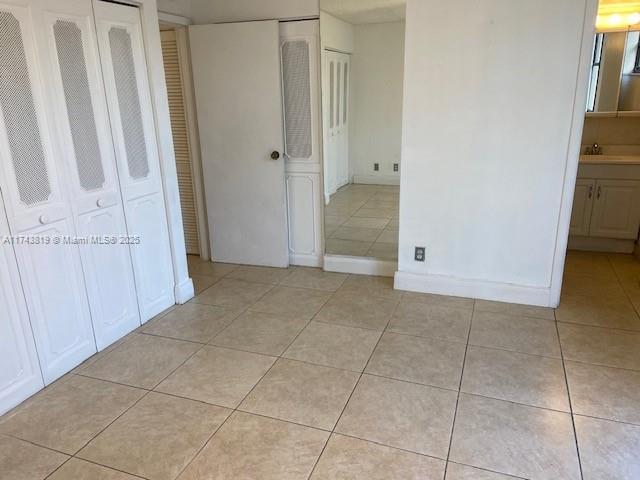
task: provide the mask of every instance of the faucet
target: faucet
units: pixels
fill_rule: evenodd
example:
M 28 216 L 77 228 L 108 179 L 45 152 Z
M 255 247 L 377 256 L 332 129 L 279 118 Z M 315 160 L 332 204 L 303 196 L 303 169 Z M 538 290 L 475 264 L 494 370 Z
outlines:
M 585 154 L 588 155 L 602 155 L 602 147 L 597 143 L 595 143 L 591 146 L 587 146 L 585 149 Z

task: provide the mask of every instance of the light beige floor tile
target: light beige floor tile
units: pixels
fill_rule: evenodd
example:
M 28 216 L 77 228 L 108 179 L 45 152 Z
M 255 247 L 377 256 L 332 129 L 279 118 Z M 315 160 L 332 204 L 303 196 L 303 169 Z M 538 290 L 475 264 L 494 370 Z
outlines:
M 472 310 L 474 307 L 474 300 L 469 298 L 449 296 L 425 293 L 409 292 L 402 291 L 403 298 L 408 301 L 446 307 Z
M 249 282 L 225 278 L 221 280 L 192 300 L 193 302 L 198 303 L 233 308 L 246 308 L 257 301 L 273 287 L 272 285 Z
M 555 322 L 536 318 L 476 311 L 473 316 L 472 326 L 469 343 L 473 345 L 497 348 L 524 353 L 560 358 L 560 350 Z
M 372 245 L 367 253 L 367 256 L 382 260 L 393 261 L 397 261 L 398 255 L 398 243 L 386 243 L 377 241 Z
M 189 274 L 201 275 L 220 278 L 232 272 L 239 267 L 238 265 L 222 263 L 215 263 L 208 261 L 203 261 L 198 259 L 198 260 L 189 262 Z
M 332 429 L 337 421 L 359 377 L 357 373 L 304 363 L 285 359 L 281 359 L 256 386 L 240 406 L 240 410 L 328 430 Z
M 155 335 L 196 342 L 206 343 L 224 328 L 232 322 L 235 317 L 239 315 L 240 311 L 215 306 L 193 303 L 187 303 L 176 308 L 166 315 L 149 323 L 142 329 L 143 333 L 147 333 Z
M 617 296 L 608 296 L 580 295 L 563 294 L 560 305 L 556 312 L 557 320 L 563 322 L 630 330 L 640 330 L 640 319 L 632 305 L 624 294 Z
M 368 208 L 362 207 L 353 215 L 357 217 L 380 218 L 390 219 L 397 214 L 397 208 L 393 207 L 377 208 Z
M 486 469 L 521 477 L 544 480 L 580 480 L 580 473 L 571 418 L 568 414 L 481 397 L 464 394 L 460 395 L 449 460 L 456 462 L 473 465 Z
M 194 285 L 194 291 L 195 295 L 198 295 L 210 287 L 215 283 L 222 277 L 216 277 L 203 275 L 191 274 L 190 275 Z
M 474 346 L 469 346 L 466 357 L 462 387 L 463 392 L 481 395 L 508 401 L 568 412 L 569 408 L 569 403 L 562 360 Z
M 394 280 L 390 277 L 384 277 L 361 275 L 350 275 L 339 290 L 340 293 L 347 293 L 398 299 L 402 296 L 402 292 L 394 290 Z
M 57 468 L 66 461 L 69 457 L 60 453 L 36 446 L 27 442 L 6 436 L 0 435 L 0 478 L 8 480 L 39 480 L 44 479 Z
M 624 297 L 624 291 L 618 279 L 614 276 L 603 276 L 565 273 L 563 278 L 562 291 L 562 295 L 576 295 L 600 297 L 609 296 L 616 298 Z
M 325 444 L 329 433 L 302 426 L 239 412 L 235 412 L 179 478 L 179 480 L 239 480 L 243 479 L 278 480 L 295 480 L 308 478 Z
M 515 480 L 521 478 L 493 472 L 451 462 L 449 462 L 447 468 L 447 474 L 444 480 Z
M 358 384 L 336 428 L 336 432 L 395 447 L 444 459 L 447 455 L 456 401 L 457 392 L 372 376 L 365 374 Z
M 372 330 L 349 327 L 340 325 L 317 322 L 311 322 L 286 351 L 283 356 L 291 359 L 303 361 L 310 363 L 360 372 L 364 369 L 369 358 L 380 336 L 380 332 Z
M 0 432 L 5 433 L 65 453 L 74 454 L 110 423 L 142 397 L 145 392 L 141 390 L 93 379 L 72 375 L 45 389 L 14 410 L 0 420 Z
M 337 228 L 350 218 L 349 216 L 341 216 L 325 215 L 325 228 L 330 227 Z
M 274 285 L 279 283 L 289 275 L 293 271 L 289 268 L 277 268 L 258 266 L 241 266 L 226 276 L 226 278 L 251 282 L 270 284 Z
M 387 226 L 387 227 L 394 228 L 399 228 L 399 216 L 396 214 L 389 222 Z
M 602 278 L 609 277 L 614 278 L 615 276 L 613 268 L 606 253 L 601 253 L 574 251 L 568 251 L 565 263 L 565 272 L 573 274 L 581 274 L 598 276 Z
M 640 372 L 599 366 L 566 361 L 565 364 L 574 413 L 584 415 L 631 423 L 640 424 Z
M 310 479 L 312 480 L 358 479 L 379 480 L 401 479 L 406 480 L 442 480 L 445 462 L 437 459 L 399 450 L 358 439 L 333 434 L 330 439 Z
M 480 311 L 498 313 L 519 316 L 526 316 L 550 320 L 554 320 L 554 310 L 550 308 L 517 304 L 482 300 L 475 300 L 475 310 Z
M 317 313 L 330 297 L 332 293 L 323 291 L 311 289 L 284 287 L 276 287 L 250 308 L 251 311 L 255 311 L 277 315 L 281 315 L 311 318 Z
M 141 334 L 137 334 L 109 354 L 82 370 L 82 375 L 141 388 L 152 389 L 203 346 L 202 345 L 178 340 Z
M 327 238 L 325 242 L 325 253 L 332 255 L 359 256 L 366 256 L 369 249 L 373 243 L 372 241 L 367 242 L 344 240 L 332 238 Z
M 167 393 L 230 408 L 235 408 L 263 376 L 275 362 L 276 358 L 253 353 L 216 347 L 208 346 L 198 352 L 157 387 L 156 391 Z
M 326 272 L 318 268 L 314 268 L 296 267 L 292 273 L 281 282 L 282 286 L 298 287 L 305 288 L 324 290 L 333 292 L 339 288 L 344 282 L 348 275 L 340 273 Z
M 377 218 L 355 217 L 350 217 L 342 223 L 342 226 L 348 227 L 367 228 L 380 229 L 384 229 L 387 225 L 390 220 L 383 218 Z
M 339 290 L 318 313 L 314 319 L 316 321 L 355 327 L 378 330 L 380 331 L 384 329 L 392 317 L 394 311 L 398 302 L 398 298 L 388 298 L 375 296 L 359 293 L 350 293 Z
M 575 416 L 576 431 L 581 458 L 584 480 L 637 480 L 640 476 L 640 426 L 613 422 L 605 420 L 596 419 L 579 416 Z
M 80 451 L 78 457 L 153 480 L 174 479 L 189 463 L 232 411 L 202 403 L 151 392 Z
M 389 243 L 395 244 L 397 245 L 399 241 L 399 232 L 397 228 L 385 228 L 382 232 L 378 238 L 377 238 L 376 242 Z
M 558 327 L 565 360 L 573 360 L 581 362 L 636 370 L 640 370 L 640 333 L 571 324 L 559 323 Z
M 305 317 L 295 317 L 248 311 L 236 318 L 233 323 L 216 336 L 210 343 L 219 346 L 239 349 L 262 354 L 278 356 L 282 354 L 287 347 L 306 325 L 309 320 Z
M 472 311 L 465 308 L 452 308 L 438 305 L 434 305 L 403 298 L 398 307 L 389 326 L 389 330 L 393 332 L 440 339 L 450 341 L 467 343 L 471 319 Z
M 377 229 L 353 227 L 347 227 L 343 225 L 338 228 L 332 235 L 331 238 L 346 240 L 366 242 L 375 242 L 378 237 L 382 232 L 382 229 Z
M 466 346 L 460 343 L 454 343 L 428 338 L 410 336 L 392 333 L 385 333 L 379 343 L 366 369 L 367 373 L 439 387 L 457 390 L 459 386 Z
M 72 458 L 67 462 L 46 480 L 135 480 L 139 478 L 122 472 L 76 458 Z

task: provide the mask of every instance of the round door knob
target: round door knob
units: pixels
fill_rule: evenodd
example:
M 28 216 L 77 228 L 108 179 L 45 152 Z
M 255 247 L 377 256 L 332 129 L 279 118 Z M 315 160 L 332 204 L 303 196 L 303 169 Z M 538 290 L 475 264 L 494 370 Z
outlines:
M 106 204 L 106 202 L 102 199 L 98 199 L 96 203 L 99 208 L 103 208 Z
M 41 215 L 39 218 L 39 220 L 40 224 L 44 225 L 48 223 L 49 223 L 49 217 L 45 215 Z
M 271 154 L 271 159 L 274 160 L 278 160 L 280 157 L 280 153 L 277 151 L 273 151 Z

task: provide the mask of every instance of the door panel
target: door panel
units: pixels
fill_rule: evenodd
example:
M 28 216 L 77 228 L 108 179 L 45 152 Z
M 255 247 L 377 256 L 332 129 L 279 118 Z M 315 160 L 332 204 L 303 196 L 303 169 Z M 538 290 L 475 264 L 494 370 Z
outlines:
M 13 249 L 8 245 L 3 244 L 0 248 L 0 366 L 0 416 L 12 408 L 44 386 L 37 355 L 34 341 L 15 260 Z M 0 197 L 0 236 L 10 235 L 4 212 L 4 206 Z
M 16 5 L 0 2 L 0 76 L 0 162 L 2 170 L 0 181 L 11 234 L 31 238 L 35 241 L 17 241 L 15 249 L 45 383 L 49 383 L 78 364 L 96 351 L 78 247 L 74 245 L 64 245 L 62 239 L 77 235 L 72 220 L 73 216 L 60 186 L 61 171 L 53 161 L 52 142 L 45 111 L 42 76 L 38 66 L 36 50 L 32 40 L 35 36 L 30 10 Z M 52 243 L 57 238 L 61 244 Z
M 627 239 L 637 239 L 640 222 L 640 182 L 631 180 L 599 180 L 596 184 L 596 199 L 594 204 L 590 232 L 592 236 L 608 238 Z
M 193 26 L 189 28 L 202 155 L 204 180 L 209 221 L 212 256 L 216 261 L 279 267 L 286 267 L 289 263 L 287 233 L 283 144 L 283 102 L 281 86 L 279 35 L 278 21 Z M 270 158 L 271 152 L 278 152 L 279 158 Z
M 50 59 L 46 67 L 51 73 L 51 87 L 56 92 L 51 97 L 51 108 L 57 115 L 58 157 L 70 180 L 70 195 L 78 234 L 85 239 L 96 239 L 97 243 L 81 243 L 80 250 L 98 350 L 103 349 L 140 325 L 132 263 L 128 244 L 119 240 L 128 236 L 119 188 L 114 152 L 99 64 L 91 3 L 83 0 L 60 0 L 56 2 L 40 2 L 43 9 L 39 39 L 42 51 L 48 52 L 45 58 Z M 116 242 L 104 241 L 112 237 Z
M 593 197 L 595 185 L 595 180 L 577 180 L 575 189 L 570 226 L 570 235 L 587 236 L 589 232 L 593 203 Z
M 121 190 L 124 202 L 125 217 L 129 236 L 140 238 L 131 247 L 141 321 L 145 322 L 175 303 L 173 270 L 162 185 L 159 159 L 150 93 L 146 71 L 146 65 L 139 13 L 137 8 L 94 0 L 95 21 L 98 34 L 98 42 L 114 141 Z

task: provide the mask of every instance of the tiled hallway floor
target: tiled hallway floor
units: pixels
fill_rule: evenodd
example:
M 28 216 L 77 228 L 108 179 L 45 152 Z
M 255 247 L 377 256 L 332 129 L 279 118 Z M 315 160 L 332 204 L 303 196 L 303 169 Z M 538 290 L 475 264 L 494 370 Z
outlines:
M 0 420 L 0 478 L 9 480 L 50 478 L 55 480 L 198 479 L 391 479 L 504 480 L 516 478 L 560 480 L 582 479 L 636 480 L 640 478 L 640 322 L 636 310 L 640 305 L 640 264 L 631 257 L 570 253 L 561 308 L 555 310 L 392 291 L 390 279 L 350 276 L 300 268 L 281 270 L 190 262 L 200 291 L 196 299 L 150 322 L 107 351 L 98 354 Z
M 342 187 L 331 197 L 330 202 L 325 208 L 325 234 L 326 254 L 372 257 L 381 260 L 397 261 L 398 241 L 399 186 L 392 186 L 353 184 Z

